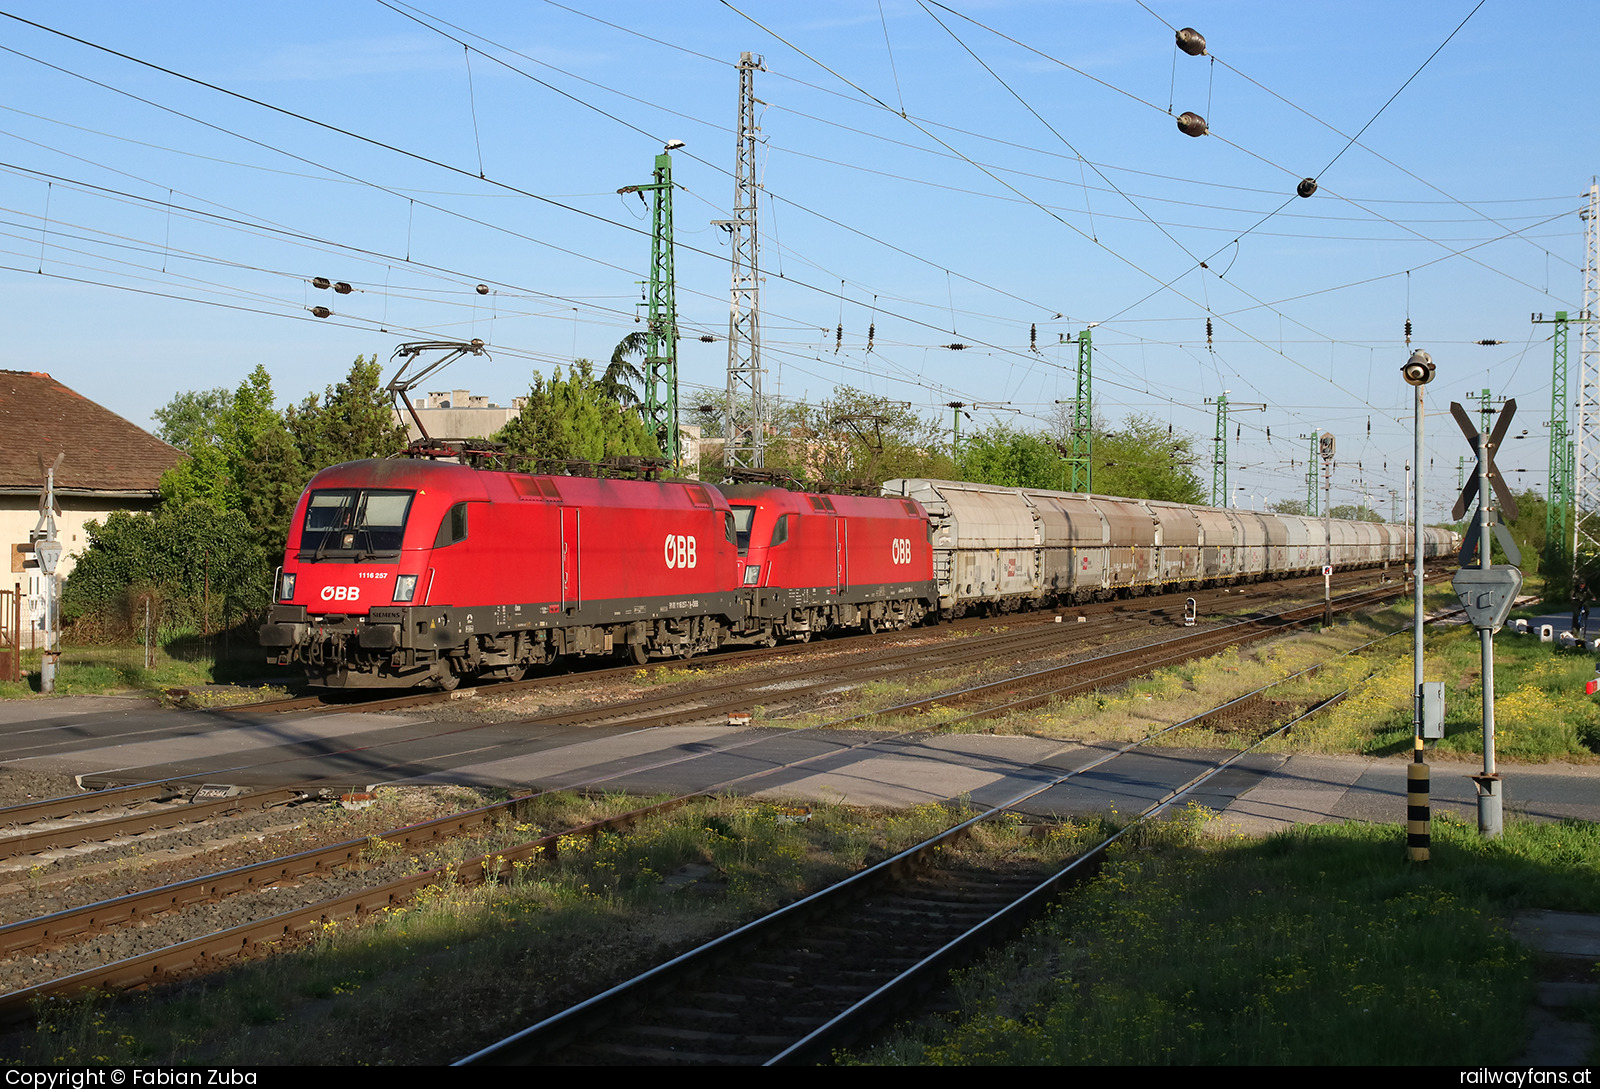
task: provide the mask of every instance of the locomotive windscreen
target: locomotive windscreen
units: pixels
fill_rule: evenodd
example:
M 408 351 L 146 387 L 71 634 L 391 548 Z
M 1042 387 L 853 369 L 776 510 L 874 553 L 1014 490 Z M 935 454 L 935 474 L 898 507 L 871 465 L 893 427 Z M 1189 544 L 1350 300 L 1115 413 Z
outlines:
M 746 555 L 748 552 L 752 522 L 757 507 L 751 505 L 730 504 L 735 526 L 737 547 L 739 555 Z
M 301 541 L 301 558 L 347 558 L 351 553 L 368 556 L 387 553 L 398 555 L 400 549 L 409 508 L 415 493 L 411 491 L 370 489 L 315 490 L 310 496 Z

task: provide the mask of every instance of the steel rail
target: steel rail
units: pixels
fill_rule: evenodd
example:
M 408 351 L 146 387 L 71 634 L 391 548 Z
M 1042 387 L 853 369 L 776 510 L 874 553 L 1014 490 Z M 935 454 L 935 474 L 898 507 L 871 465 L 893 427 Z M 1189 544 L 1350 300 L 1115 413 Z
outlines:
M 1111 847 L 1144 823 L 1269 740 L 1344 699 L 1349 688 L 1319 702 L 1257 740 L 1253 745 L 1232 755 L 1188 780 L 1142 810 L 1129 824 L 1088 851 L 1017 900 L 926 957 L 762 1064 L 767 1066 L 813 1064 L 826 1061 L 838 1047 L 847 1046 L 891 1016 L 918 993 L 935 984 L 945 974 L 1019 930 L 1025 922 L 1037 916 L 1066 885 L 1080 881 L 1096 872 Z
M 837 905 L 887 881 L 902 878 L 922 867 L 935 852 L 966 835 L 977 823 L 990 819 L 1165 734 L 1205 719 L 1320 667 L 1303 670 L 1110 751 L 1039 786 L 1032 787 L 991 808 L 842 881 L 721 936 L 456 1062 L 453 1066 L 522 1065 L 539 1061 L 596 1025 L 611 1021 L 622 1011 L 648 1001 L 654 991 L 671 985 L 672 980 L 701 973 L 771 939 L 774 934 L 815 914 L 835 910 Z M 1088 865 L 1127 830 L 1097 846 L 1020 899 L 1030 904 L 1046 894 L 1040 890 L 1063 883 L 1080 865 Z M 1145 811 L 1141 821 L 1265 741 L 1264 737 L 1257 744 L 1198 776 Z M 1272 736 L 1342 698 L 1342 694 L 1322 701 L 1273 732 Z M 1001 918 L 1014 918 L 1011 907 L 993 915 L 980 928 L 998 927 Z M 1344 654 L 1349 654 L 1381 640 L 1373 640 Z
M 257 951 L 267 944 L 290 940 L 319 926 L 397 906 L 414 896 L 417 891 L 447 877 L 467 885 L 481 882 L 492 871 L 497 877 L 513 875 L 516 865 L 541 856 L 554 859 L 563 837 L 596 835 L 605 831 L 628 828 L 646 816 L 676 808 L 705 795 L 697 793 L 676 798 L 470 858 L 454 865 L 444 866 L 196 938 L 0 996 L 0 1021 L 13 1021 L 29 1015 L 36 1000 L 46 997 L 66 998 L 101 989 L 122 989 L 164 981 L 186 970 Z
M 171 781 L 156 781 L 97 791 L 89 791 L 0 808 L 0 826 L 15 826 L 80 814 L 114 806 L 132 804 L 153 799 L 165 801 L 182 793 Z
M 178 805 L 156 812 L 137 813 L 0 838 L 0 860 L 91 842 L 96 842 L 196 823 L 246 809 L 266 809 L 305 800 L 305 791 L 291 787 L 239 795 L 208 802 Z

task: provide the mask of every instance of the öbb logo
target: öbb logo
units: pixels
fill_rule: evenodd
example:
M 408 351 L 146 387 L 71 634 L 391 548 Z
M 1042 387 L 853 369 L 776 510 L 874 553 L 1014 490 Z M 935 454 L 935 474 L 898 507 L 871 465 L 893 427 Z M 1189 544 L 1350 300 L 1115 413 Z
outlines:
M 895 538 L 892 544 L 892 563 L 897 564 L 910 564 L 912 560 L 912 548 L 910 539 Z
M 694 535 L 669 535 L 664 538 L 664 557 L 667 568 L 687 569 L 697 567 L 697 543 Z
M 321 599 L 325 601 L 357 601 L 359 597 L 359 586 L 325 586 L 320 593 Z

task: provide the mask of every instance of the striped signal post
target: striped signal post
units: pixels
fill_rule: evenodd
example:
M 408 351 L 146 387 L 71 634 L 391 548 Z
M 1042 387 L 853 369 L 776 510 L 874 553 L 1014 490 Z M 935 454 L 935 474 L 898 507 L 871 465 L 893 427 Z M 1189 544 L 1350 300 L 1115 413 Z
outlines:
M 1412 862 L 1430 861 L 1431 836 L 1430 769 L 1424 758 L 1423 603 L 1424 573 L 1420 526 L 1423 497 L 1423 464 L 1424 386 L 1434 378 L 1435 367 L 1428 352 L 1417 350 L 1402 368 L 1402 376 L 1414 389 L 1414 509 L 1417 513 L 1415 531 L 1412 536 L 1414 563 L 1413 655 L 1414 659 L 1414 758 L 1407 770 L 1407 854 Z

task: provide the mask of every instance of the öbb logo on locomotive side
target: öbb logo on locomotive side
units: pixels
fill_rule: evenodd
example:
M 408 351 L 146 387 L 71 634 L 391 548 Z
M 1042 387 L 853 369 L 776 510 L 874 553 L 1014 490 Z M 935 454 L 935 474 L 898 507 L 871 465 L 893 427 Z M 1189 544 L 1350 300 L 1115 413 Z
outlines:
M 897 564 L 910 564 L 912 560 L 912 546 L 909 538 L 895 538 L 892 543 L 892 563 Z
M 667 534 L 664 543 L 664 557 L 667 568 L 689 569 L 697 566 L 697 544 L 696 537 L 692 535 L 675 535 Z
M 359 586 L 326 586 L 319 592 L 323 601 L 359 601 Z

